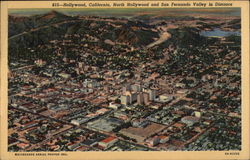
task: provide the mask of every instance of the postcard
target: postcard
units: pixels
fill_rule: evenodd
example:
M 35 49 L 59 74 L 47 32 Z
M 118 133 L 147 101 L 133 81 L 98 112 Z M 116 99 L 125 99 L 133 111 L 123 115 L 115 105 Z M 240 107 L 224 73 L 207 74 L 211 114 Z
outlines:
M 2 1 L 1 6 L 1 52 L 0 56 L 1 66 L 1 100 L 1 107 L 0 160 L 51 160 L 55 159 L 86 160 L 138 160 L 195 159 L 200 160 L 233 159 L 246 160 L 250 158 L 249 147 L 249 15 L 249 1 Z

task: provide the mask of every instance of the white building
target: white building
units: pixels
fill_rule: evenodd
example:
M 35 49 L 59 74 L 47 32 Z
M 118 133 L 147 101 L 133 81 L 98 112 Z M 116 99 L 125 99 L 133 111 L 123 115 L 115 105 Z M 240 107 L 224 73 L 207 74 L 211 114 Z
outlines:
M 122 105 L 112 102 L 109 103 L 109 108 L 116 109 L 117 109 Z
M 122 95 L 120 98 L 121 102 L 121 104 L 126 105 L 130 104 L 130 96 L 126 95 Z
M 160 102 L 171 102 L 169 101 L 173 100 L 174 97 L 172 96 L 166 95 L 168 94 L 162 94 L 164 95 L 160 95 L 159 98 Z

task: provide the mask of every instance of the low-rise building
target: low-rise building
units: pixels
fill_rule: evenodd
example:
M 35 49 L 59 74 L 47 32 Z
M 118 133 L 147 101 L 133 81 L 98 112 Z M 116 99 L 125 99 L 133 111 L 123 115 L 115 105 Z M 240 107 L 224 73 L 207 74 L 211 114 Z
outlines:
M 112 145 L 118 141 L 118 138 L 114 137 L 109 137 L 99 142 L 98 145 L 102 147 L 104 149 L 111 147 Z

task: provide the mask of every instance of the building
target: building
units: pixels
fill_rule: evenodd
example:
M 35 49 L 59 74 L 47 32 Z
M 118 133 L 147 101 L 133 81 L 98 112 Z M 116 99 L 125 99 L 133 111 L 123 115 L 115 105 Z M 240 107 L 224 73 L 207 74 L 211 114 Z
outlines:
M 153 138 L 149 140 L 149 145 L 151 146 L 155 146 L 160 143 L 160 138 L 158 137 L 153 137 Z
M 162 102 L 166 103 L 171 101 L 175 98 L 172 96 L 170 96 L 166 94 L 163 94 L 159 96 L 160 103 L 161 102 Z
M 82 62 L 78 62 L 78 66 L 79 68 L 83 68 L 84 67 L 84 63 Z
M 156 91 L 152 89 L 151 89 L 148 91 L 149 95 L 149 99 L 150 101 L 154 101 L 156 98 Z
M 128 119 L 128 116 L 126 112 L 122 111 L 117 111 L 115 112 L 114 113 L 114 117 L 121 119 L 125 121 Z
M 42 66 L 47 63 L 41 59 L 39 59 L 35 61 L 35 64 L 39 66 Z
M 143 93 L 139 93 L 137 96 L 137 104 L 139 105 L 143 105 L 144 103 Z
M 169 136 L 161 135 L 159 136 L 160 142 L 161 143 L 167 143 L 165 142 L 169 141 Z
M 199 118 L 198 117 L 190 116 L 186 116 L 182 118 L 181 121 L 189 126 L 191 126 L 196 123 L 199 122 Z
M 103 114 L 107 112 L 108 110 L 109 112 L 109 109 L 103 108 L 100 109 L 95 112 L 98 114 Z
M 132 121 L 132 126 L 138 128 L 143 128 L 150 124 L 151 123 L 147 120 L 145 119 L 141 119 L 139 120 L 137 119 Z
M 83 85 L 84 87 L 93 88 L 101 86 L 100 85 L 97 81 L 85 79 L 84 83 L 83 81 Z
M 111 117 L 107 117 L 103 118 L 100 118 L 96 120 L 88 122 L 87 124 L 87 128 L 89 128 L 95 130 L 109 132 L 111 132 L 118 127 L 122 125 L 123 125 L 124 121 L 120 119 Z
M 148 105 L 149 103 L 149 93 L 145 93 L 144 91 L 143 96 L 143 98 L 144 104 Z
M 117 103 L 111 102 L 109 104 L 109 108 L 116 109 L 118 109 L 121 105 Z
M 128 96 L 129 98 L 129 104 L 132 104 L 132 95 L 130 91 L 125 91 L 127 92 L 123 92 L 124 96 Z
M 109 137 L 99 142 L 98 145 L 102 147 L 104 149 L 106 149 L 110 147 L 119 140 L 115 137 Z
M 58 75 L 63 78 L 67 79 L 71 77 L 70 74 L 63 73 L 59 73 Z
M 200 113 L 202 112 L 196 111 L 194 113 L 195 117 L 196 117 L 200 118 L 202 114 Z
M 123 94 L 131 90 L 131 86 L 128 84 L 127 84 L 122 88 Z
M 135 92 L 141 92 L 142 90 L 142 86 L 139 84 L 135 84 L 131 86 L 131 90 Z
M 82 145 L 80 144 L 82 143 L 74 143 L 70 145 L 68 145 L 68 149 L 73 150 Z
M 130 97 L 130 104 L 131 104 L 137 101 L 137 93 L 135 92 L 127 92 L 124 94 Z
M 79 126 L 84 123 L 88 121 L 90 119 L 86 118 L 77 118 L 79 119 L 75 119 L 71 120 L 71 123 L 75 125 Z
M 136 140 L 136 141 L 140 143 L 143 142 L 144 142 L 144 140 L 157 133 L 158 133 L 164 129 L 166 127 L 163 125 L 159 124 L 151 122 L 151 123 L 144 127 L 134 127 L 124 128 L 119 131 L 119 133 L 123 134 L 123 135 L 131 138 Z
M 130 104 L 130 96 L 126 95 L 122 95 L 120 98 L 121 102 L 121 104 L 126 105 Z

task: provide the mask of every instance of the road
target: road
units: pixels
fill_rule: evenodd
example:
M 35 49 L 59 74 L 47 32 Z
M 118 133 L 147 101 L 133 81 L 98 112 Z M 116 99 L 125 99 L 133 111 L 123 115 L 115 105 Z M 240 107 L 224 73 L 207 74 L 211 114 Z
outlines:
M 160 36 L 159 39 L 154 42 L 153 42 L 146 46 L 146 48 L 150 48 L 156 45 L 158 45 L 164 42 L 170 38 L 171 36 L 171 34 L 166 31 L 161 33 L 160 32 Z
M 13 69 L 10 70 L 13 72 L 14 72 L 18 70 L 26 69 L 34 67 L 36 65 L 30 65 L 26 66 Z

